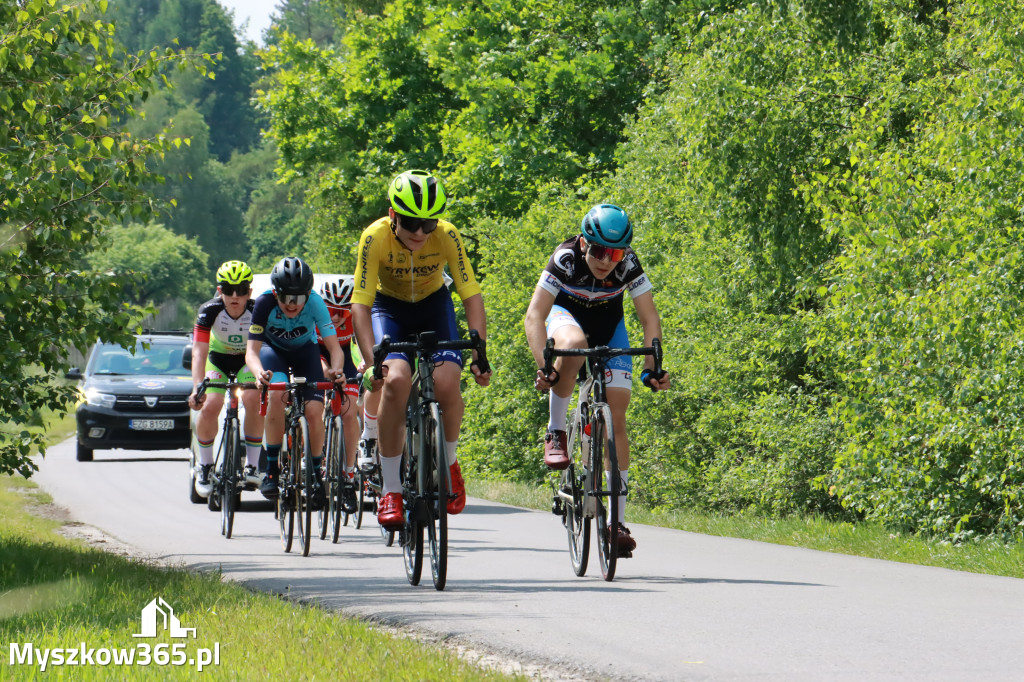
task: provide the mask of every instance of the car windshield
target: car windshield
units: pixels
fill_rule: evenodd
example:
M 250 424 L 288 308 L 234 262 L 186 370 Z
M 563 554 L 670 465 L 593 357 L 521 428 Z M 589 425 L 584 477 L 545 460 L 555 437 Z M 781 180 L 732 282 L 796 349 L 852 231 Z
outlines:
M 100 375 L 145 375 L 160 374 L 174 376 L 190 376 L 190 371 L 182 367 L 182 355 L 185 345 L 163 343 L 150 345 L 147 350 L 140 341 L 136 347 L 134 356 L 119 346 L 104 343 L 96 349 L 90 362 L 90 373 Z

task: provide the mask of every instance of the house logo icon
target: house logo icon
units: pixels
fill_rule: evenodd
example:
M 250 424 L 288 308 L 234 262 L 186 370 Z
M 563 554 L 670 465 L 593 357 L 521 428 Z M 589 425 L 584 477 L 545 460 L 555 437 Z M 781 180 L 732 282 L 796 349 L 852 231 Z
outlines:
M 141 632 L 132 637 L 156 637 L 158 624 L 162 622 L 163 629 L 169 631 L 170 637 L 183 638 L 190 636 L 196 638 L 196 628 L 186 628 L 182 627 L 179 620 L 174 614 L 173 608 L 161 597 L 156 597 L 141 611 Z

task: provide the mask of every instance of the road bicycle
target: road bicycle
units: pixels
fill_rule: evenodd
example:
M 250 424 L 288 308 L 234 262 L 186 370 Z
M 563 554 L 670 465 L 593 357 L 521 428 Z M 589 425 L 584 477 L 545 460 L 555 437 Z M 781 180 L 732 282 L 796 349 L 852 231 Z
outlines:
M 470 330 L 470 340 L 439 341 L 435 332 L 422 332 L 409 342 L 394 342 L 386 335 L 374 348 L 374 377 L 382 377 L 382 365 L 388 353 L 397 352 L 408 353 L 415 358 L 415 369 L 406 412 L 406 442 L 403 454 L 403 499 L 406 516 L 405 524 L 399 532 L 399 543 L 402 548 L 407 577 L 411 585 L 419 585 L 422 570 L 424 528 L 428 535 L 433 583 L 436 590 L 443 590 L 446 584 L 448 549 L 447 503 L 450 498 L 451 483 L 441 410 L 435 396 L 432 355 L 441 350 L 477 350 L 478 358 L 475 362 L 483 374 L 489 371 L 485 343 L 476 330 Z
M 569 466 L 560 473 L 553 499 L 552 512 L 560 517 L 567 532 L 571 564 L 577 577 L 585 575 L 589 557 L 591 518 L 596 521 L 598 551 L 603 577 L 606 581 L 613 581 L 618 557 L 627 558 L 632 554 L 618 547 L 619 521 L 619 495 L 629 494 L 621 482 L 611 412 L 607 402 L 607 360 L 619 356 L 654 356 L 653 378 L 662 378 L 662 347 L 659 339 L 654 339 L 650 347 L 628 348 L 612 348 L 604 346 L 582 349 L 555 349 L 554 339 L 548 338 L 544 352 L 544 375 L 549 376 L 553 370 L 552 364 L 555 357 L 585 357 L 586 361 L 580 373 L 576 406 L 569 420 L 568 443 Z
M 307 382 L 305 378 L 293 376 L 289 382 L 272 382 L 265 385 L 261 401 L 260 414 L 266 415 L 267 391 L 286 391 L 288 403 L 284 440 L 279 458 L 279 491 L 276 514 L 279 521 L 281 540 L 285 552 L 291 552 L 297 520 L 299 540 L 303 556 L 308 556 L 311 548 L 312 526 L 312 498 L 314 487 L 314 468 L 310 446 L 309 426 L 305 413 L 306 398 L 304 388 L 311 387 L 316 390 L 331 390 L 336 387 L 333 381 Z
M 236 375 L 229 373 L 227 383 L 216 383 L 212 385 L 225 389 L 226 399 L 226 407 L 220 433 L 221 437 L 211 474 L 212 489 L 207 499 L 208 508 L 212 511 L 221 511 L 221 533 L 228 539 L 232 538 L 234 515 L 240 504 L 241 491 L 246 488 L 242 462 L 244 449 L 242 442 L 239 417 L 240 390 L 257 389 L 257 384 L 250 382 L 236 383 Z M 200 400 L 211 385 L 209 377 L 204 379 L 196 391 L 196 399 Z

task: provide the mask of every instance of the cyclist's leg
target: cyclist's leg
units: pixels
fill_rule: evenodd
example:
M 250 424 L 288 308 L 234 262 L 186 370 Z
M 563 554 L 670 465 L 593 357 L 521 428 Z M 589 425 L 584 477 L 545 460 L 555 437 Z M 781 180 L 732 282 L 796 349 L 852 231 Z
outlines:
M 205 400 L 196 418 L 195 433 L 199 446 L 198 456 L 200 465 L 212 464 L 214 460 L 213 453 L 213 447 L 219 428 L 219 416 L 224 403 L 224 389 L 215 385 L 226 383 L 227 379 L 223 371 L 214 364 L 210 355 L 208 355 L 205 368 L 205 378 L 209 379 L 210 384 L 205 394 Z
M 245 410 L 245 415 L 242 434 L 246 455 L 246 465 L 251 466 L 257 471 L 259 467 L 260 450 L 262 446 L 265 417 L 260 414 L 260 391 L 252 389 L 241 391 L 241 401 Z M 243 367 L 237 376 L 237 381 L 241 383 L 253 382 L 255 377 L 247 367 Z
M 629 551 L 635 548 L 636 544 L 625 527 L 626 488 L 627 488 L 630 451 L 626 416 L 631 396 L 632 378 L 632 358 L 628 356 L 620 356 L 609 360 L 608 367 L 611 373 L 611 379 L 607 386 L 607 401 L 612 414 L 612 427 L 618 464 L 620 483 L 622 490 L 618 498 L 619 545 Z M 623 320 L 617 327 L 614 335 L 607 344 L 612 347 L 629 347 L 629 341 Z
M 267 456 L 267 468 L 268 480 L 273 477 L 273 486 L 265 480 L 264 485 L 274 489 L 263 492 L 276 495 L 276 480 L 279 473 L 278 462 L 284 434 L 285 422 L 285 410 L 287 402 L 287 394 L 283 392 L 275 392 L 268 396 L 267 414 L 264 423 L 264 428 Z M 260 351 L 260 359 L 263 367 L 273 373 L 272 382 L 287 382 L 288 363 L 284 355 L 268 343 L 264 343 Z
M 356 368 L 351 356 L 351 345 L 343 348 L 345 358 L 344 371 L 346 382 L 344 389 L 344 402 L 342 408 L 342 418 L 345 440 L 346 462 L 344 463 L 347 472 L 353 472 L 355 467 L 357 454 L 356 453 L 359 435 L 358 413 L 356 403 L 358 398 L 359 388 L 355 382 Z
M 412 360 L 403 354 L 393 353 L 388 355 L 384 363 L 385 377 L 377 412 L 378 446 L 381 457 L 382 491 L 384 495 L 401 492 L 400 475 L 401 456 L 405 441 L 405 413 L 412 380 Z M 371 312 L 375 340 L 380 341 L 386 334 L 396 341 L 406 339 L 415 328 L 409 326 L 414 324 L 417 311 L 414 305 L 378 294 Z
M 378 441 L 381 457 L 383 494 L 396 493 L 401 492 L 400 475 L 400 460 L 405 441 L 405 409 L 411 388 L 412 375 L 410 363 L 404 359 L 396 358 L 385 361 L 386 375 L 380 405 L 378 420 L 379 436 Z
M 571 398 L 577 376 L 584 362 L 584 357 L 560 357 L 555 359 L 553 365 L 559 376 L 558 382 L 553 386 L 549 400 L 549 430 L 565 430 L 567 408 Z M 546 320 L 547 336 L 554 339 L 556 349 L 587 348 L 587 338 L 581 325 L 569 311 L 559 306 L 553 306 Z
M 289 355 L 289 360 L 294 373 L 305 378 L 309 385 L 304 388 L 306 404 L 305 411 L 309 429 L 310 451 L 314 466 L 319 469 L 322 464 L 325 435 L 325 429 L 323 418 L 325 391 L 313 389 L 311 385 L 325 380 L 319 347 L 316 343 L 310 343 L 293 350 Z

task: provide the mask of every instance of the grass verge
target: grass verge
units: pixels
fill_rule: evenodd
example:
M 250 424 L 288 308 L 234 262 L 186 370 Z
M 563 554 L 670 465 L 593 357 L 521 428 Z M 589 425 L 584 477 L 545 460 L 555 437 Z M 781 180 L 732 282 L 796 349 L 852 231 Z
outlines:
M 957 545 L 919 537 L 901 535 L 876 525 L 835 522 L 820 517 L 783 519 L 775 520 L 755 517 L 711 515 L 690 511 L 666 513 L 649 511 L 632 504 L 627 507 L 627 521 L 720 536 L 733 537 L 873 558 L 1009 577 L 1024 578 L 1024 545 L 1009 545 L 996 541 Z M 467 481 L 467 490 L 470 495 L 517 506 L 540 510 L 550 510 L 552 495 L 549 486 L 535 487 L 517 483 L 473 480 L 471 476 Z
M 0 476 L 0 626 L 0 680 L 27 680 L 54 677 L 80 680 L 193 679 L 197 668 L 187 660 L 204 656 L 198 649 L 218 649 L 219 664 L 207 666 L 202 675 L 214 680 L 292 679 L 473 680 L 516 679 L 471 665 L 441 647 L 390 634 L 317 607 L 294 603 L 268 594 L 252 592 L 236 584 L 221 582 L 219 574 L 156 567 L 90 548 L 79 541 L 64 538 L 55 531 L 62 523 L 33 514 L 32 506 L 50 503 L 50 497 L 20 476 Z M 172 606 L 183 627 L 196 628 L 196 639 L 170 639 L 161 627 L 157 639 L 133 638 L 140 629 L 140 610 L 158 595 Z M 11 643 L 18 643 L 20 656 L 28 642 L 37 650 L 91 648 L 95 665 L 56 665 L 52 658 L 44 673 L 38 661 L 11 664 Z M 147 644 L 153 664 L 101 665 L 101 650 L 132 649 L 137 657 Z M 158 656 L 184 661 L 184 665 L 155 665 Z

